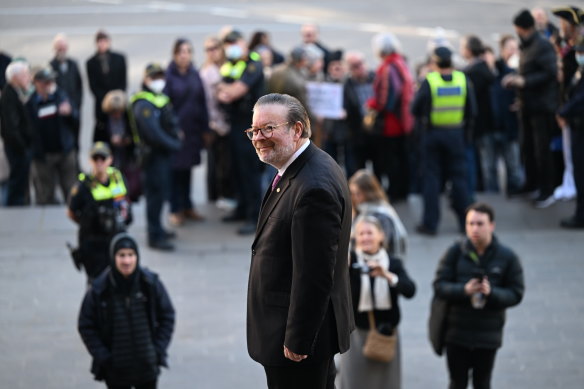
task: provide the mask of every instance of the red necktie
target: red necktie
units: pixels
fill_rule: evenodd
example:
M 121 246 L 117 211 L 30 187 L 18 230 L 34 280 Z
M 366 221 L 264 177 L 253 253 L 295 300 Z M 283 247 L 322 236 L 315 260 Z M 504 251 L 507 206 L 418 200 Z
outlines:
M 278 173 L 274 178 L 274 180 L 273 180 L 271 188 L 272 188 L 272 192 L 275 189 L 281 178 L 281 177 Z

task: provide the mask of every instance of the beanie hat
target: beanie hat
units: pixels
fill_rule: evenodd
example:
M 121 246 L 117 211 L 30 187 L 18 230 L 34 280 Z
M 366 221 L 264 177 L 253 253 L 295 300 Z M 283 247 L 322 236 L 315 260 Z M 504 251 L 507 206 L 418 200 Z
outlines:
M 112 263 L 114 269 L 115 267 L 115 254 L 121 249 L 126 249 L 124 248 L 133 249 L 135 252 L 139 263 L 139 255 L 138 246 L 135 240 L 127 233 L 123 232 L 116 235 L 112 238 L 110 245 L 110 259 Z
M 513 21 L 514 25 L 521 28 L 525 29 L 529 29 L 534 27 L 535 25 L 535 20 L 532 15 L 530 11 L 526 9 L 524 9 L 518 13 L 515 17 Z

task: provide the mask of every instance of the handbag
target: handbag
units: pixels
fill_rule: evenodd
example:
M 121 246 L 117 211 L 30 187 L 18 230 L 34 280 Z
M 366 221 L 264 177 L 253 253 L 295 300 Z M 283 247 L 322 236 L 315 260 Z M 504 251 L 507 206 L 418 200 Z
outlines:
M 384 131 L 385 122 L 384 117 L 385 117 L 384 113 L 376 110 L 371 109 L 364 115 L 362 123 L 364 130 L 368 133 L 372 135 L 382 135 Z
M 444 299 L 441 298 L 434 294 L 431 303 L 430 317 L 428 323 L 428 330 L 429 337 L 433 350 L 437 355 L 441 356 L 443 352 L 445 341 L 445 337 L 447 326 L 447 320 L 449 307 L 449 303 Z
M 370 329 L 367 335 L 362 351 L 364 356 L 369 359 L 374 361 L 387 363 L 392 361 L 394 359 L 395 355 L 397 339 L 397 334 L 395 330 L 393 331 L 392 335 L 386 335 L 379 332 L 376 327 L 373 311 L 369 311 L 368 314 Z

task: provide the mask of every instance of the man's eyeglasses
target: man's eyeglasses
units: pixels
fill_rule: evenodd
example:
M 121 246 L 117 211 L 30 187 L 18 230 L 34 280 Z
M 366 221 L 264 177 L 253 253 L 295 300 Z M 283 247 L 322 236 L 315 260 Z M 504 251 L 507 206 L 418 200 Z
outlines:
M 102 155 L 95 155 L 91 157 L 93 161 L 98 162 L 98 161 L 102 161 L 102 162 L 106 160 L 106 157 Z
M 215 46 L 210 46 L 205 48 L 205 51 L 208 52 L 209 52 L 220 49 L 220 45 L 213 45 Z
M 291 122 L 286 122 L 281 124 L 273 125 L 267 125 L 263 128 L 255 128 L 253 127 L 248 129 L 244 131 L 248 138 L 251 140 L 256 136 L 257 136 L 260 131 L 264 137 L 267 138 L 271 138 L 275 129 L 281 126 L 289 124 Z

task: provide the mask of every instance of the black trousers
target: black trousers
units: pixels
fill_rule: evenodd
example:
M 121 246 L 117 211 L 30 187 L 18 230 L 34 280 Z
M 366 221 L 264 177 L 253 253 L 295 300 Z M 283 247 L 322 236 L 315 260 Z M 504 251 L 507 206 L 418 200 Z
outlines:
M 334 389 L 334 382 L 336 374 L 336 370 L 333 358 L 317 363 L 311 364 L 304 364 L 301 362 L 293 366 L 275 367 L 264 366 L 266 374 L 268 389 Z
M 496 349 L 472 349 L 447 343 L 446 348 L 447 363 L 449 371 L 450 379 L 449 389 L 466 389 L 468 384 L 469 373 L 472 372 L 473 389 L 490 389 L 490 383 L 496 355 Z
M 557 127 L 554 114 L 546 113 L 536 114 L 523 112 L 521 119 L 521 141 L 520 143 L 522 156 L 525 167 L 526 178 L 525 185 L 525 190 L 539 190 L 541 199 L 552 195 L 556 186 L 557 165 L 554 159 L 550 146 L 552 138 Z
M 147 382 L 143 384 L 137 385 L 117 385 L 113 383 L 106 381 L 107 388 L 110 389 L 133 389 L 131 388 L 140 389 L 156 389 L 157 387 L 157 379 L 155 379 L 155 380 Z
M 573 171 L 574 179 L 577 193 L 575 217 L 580 221 L 584 221 L 584 124 L 581 120 L 579 128 L 574 126 L 571 131 L 571 141 L 572 151 Z

